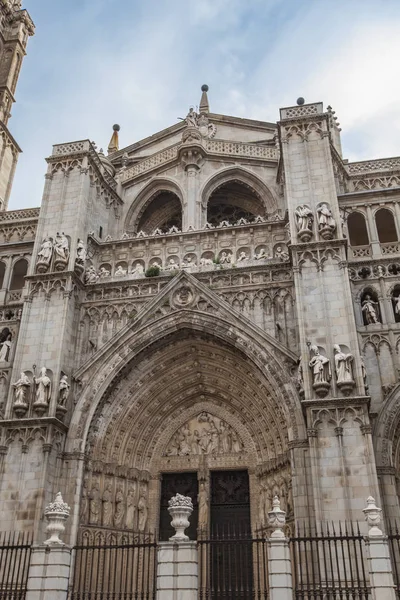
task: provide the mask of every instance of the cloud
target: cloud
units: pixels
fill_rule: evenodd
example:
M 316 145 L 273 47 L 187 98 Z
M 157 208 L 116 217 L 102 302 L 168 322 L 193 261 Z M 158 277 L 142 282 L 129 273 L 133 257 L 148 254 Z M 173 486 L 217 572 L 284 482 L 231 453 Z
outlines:
M 43 158 L 51 153 L 51 144 L 89 137 L 100 146 L 107 146 L 113 122 L 121 123 L 121 144 L 127 145 L 170 125 L 186 113 L 188 106 L 199 103 L 201 83 L 208 83 L 211 108 L 215 112 L 271 121 L 279 120 L 279 107 L 293 104 L 300 94 L 308 101 L 322 100 L 336 110 L 343 129 L 344 155 L 354 160 L 398 153 L 400 118 L 397 113 L 400 97 L 397 69 L 400 41 L 397 35 L 400 19 L 400 3 L 389 0 L 382 6 L 368 0 L 338 0 L 334 3 L 323 0 L 205 0 L 189 4 L 183 0 L 155 0 L 120 2 L 113 0 L 40 0 L 26 0 L 25 4 L 37 24 L 36 37 L 30 40 L 9 128 L 24 150 L 16 174 L 10 208 L 40 205 L 46 166 Z

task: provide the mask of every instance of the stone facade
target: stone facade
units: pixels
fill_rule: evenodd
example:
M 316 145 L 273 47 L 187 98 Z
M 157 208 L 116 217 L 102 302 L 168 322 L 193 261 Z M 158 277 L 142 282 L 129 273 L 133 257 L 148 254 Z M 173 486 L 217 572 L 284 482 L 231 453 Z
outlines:
M 204 85 L 200 114 L 190 110 L 187 119 L 119 151 L 116 125 L 107 157 L 87 140 L 55 145 L 50 156 L 41 208 L 0 213 L 0 456 L 0 512 L 5 530 L 33 530 L 38 539 L 44 539 L 44 508 L 60 489 L 72 512 L 64 539 L 72 545 L 82 531 L 90 539 L 99 534 L 119 539 L 128 532 L 158 528 L 162 474 L 196 471 L 200 480 L 199 523 L 206 528 L 209 520 L 208 480 L 212 470 L 248 469 L 252 527 L 266 529 L 273 496 L 279 495 L 289 531 L 295 521 L 313 525 L 327 521 L 357 520 L 368 496 L 373 494 L 389 518 L 399 513 L 400 414 L 399 357 L 400 327 L 400 158 L 351 163 L 342 158 L 339 127 L 333 111 L 318 102 L 280 109 L 280 121 L 272 123 L 212 114 Z M 18 31 L 34 32 L 26 12 L 4 7 Z M 0 181 L 11 181 L 7 161 L 0 164 Z

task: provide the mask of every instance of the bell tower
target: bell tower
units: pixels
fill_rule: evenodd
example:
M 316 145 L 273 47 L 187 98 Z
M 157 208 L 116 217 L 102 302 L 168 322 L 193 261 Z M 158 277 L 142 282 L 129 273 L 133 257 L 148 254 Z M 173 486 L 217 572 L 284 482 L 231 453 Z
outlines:
M 0 5 L 0 136 L 0 210 L 6 210 L 9 198 L 18 157 L 21 150 L 8 129 L 8 121 L 11 116 L 12 105 L 15 100 L 15 92 L 23 59 L 26 53 L 28 38 L 34 34 L 34 25 L 27 11 L 22 9 L 20 0 L 1 0 Z

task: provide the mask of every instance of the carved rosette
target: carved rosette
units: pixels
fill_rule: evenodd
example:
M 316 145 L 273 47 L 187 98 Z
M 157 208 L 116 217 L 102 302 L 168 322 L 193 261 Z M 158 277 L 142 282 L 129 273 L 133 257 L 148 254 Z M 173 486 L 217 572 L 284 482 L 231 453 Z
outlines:
M 183 532 L 190 526 L 189 518 L 193 510 L 193 506 L 191 498 L 187 496 L 184 496 L 178 493 L 168 501 L 168 511 L 172 517 L 171 525 L 176 531 L 175 535 L 170 538 L 170 540 L 180 542 L 189 540 L 188 536 Z
M 43 543 L 48 544 L 63 544 L 63 543 L 59 536 L 65 531 L 65 526 L 64 524 L 68 518 L 70 513 L 70 507 L 63 500 L 61 493 L 59 492 L 56 496 L 55 501 L 46 506 L 45 510 L 45 514 L 48 524 L 46 527 L 46 532 L 50 534 L 50 537 Z

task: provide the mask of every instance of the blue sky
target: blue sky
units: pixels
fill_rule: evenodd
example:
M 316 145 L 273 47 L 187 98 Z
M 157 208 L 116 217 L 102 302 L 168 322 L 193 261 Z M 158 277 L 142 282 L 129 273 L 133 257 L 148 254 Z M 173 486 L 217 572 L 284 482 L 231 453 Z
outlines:
M 278 120 L 280 107 L 294 104 L 300 94 L 309 102 L 322 100 L 325 107 L 331 103 L 341 123 L 344 156 L 352 160 L 400 155 L 400 84 L 399 71 L 400 41 L 400 0 L 198 0 L 192 3 L 185 0 L 25 0 L 24 6 L 30 13 L 36 25 L 36 35 L 29 41 L 9 128 L 24 151 L 20 158 L 9 205 L 11 209 L 40 205 L 46 168 L 45 157 L 50 154 L 52 144 L 87 138 L 95 141 L 99 147 L 107 147 L 114 123 L 121 124 L 120 143 L 125 146 L 176 122 L 177 117 L 186 115 L 189 105 L 199 104 L 201 83 L 208 83 L 210 107 L 213 112 L 272 121 Z

